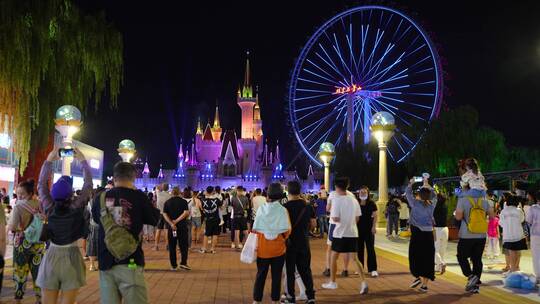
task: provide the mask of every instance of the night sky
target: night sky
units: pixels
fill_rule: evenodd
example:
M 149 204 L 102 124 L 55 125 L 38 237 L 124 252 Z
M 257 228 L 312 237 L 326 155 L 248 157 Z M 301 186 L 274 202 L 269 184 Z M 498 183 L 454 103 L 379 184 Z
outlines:
M 280 141 L 286 164 L 300 153 L 286 123 L 287 88 L 290 72 L 303 45 L 318 26 L 338 12 L 362 2 L 342 1 L 228 1 L 212 2 L 162 1 L 137 1 L 75 0 L 76 4 L 89 13 L 102 11 L 124 36 L 124 85 L 120 92 L 118 109 L 112 110 L 103 105 L 97 113 L 86 113 L 80 139 L 105 151 L 106 174 L 110 174 L 113 163 L 119 160 L 116 150 L 119 141 L 127 137 L 136 143 L 140 157 L 148 159 L 155 175 L 161 162 L 165 168 L 174 168 L 180 138 L 189 141 L 194 135 L 196 120 L 199 115 L 204 123 L 213 117 L 216 102 L 220 104 L 222 129 L 240 128 L 240 111 L 236 103 L 236 92 L 243 79 L 246 49 L 251 52 L 252 80 L 259 88 L 264 133 L 270 142 Z M 446 94 L 443 101 L 448 108 L 469 103 L 479 110 L 481 123 L 502 131 L 511 145 L 537 147 L 539 137 L 522 130 L 538 130 L 540 108 L 540 1 L 482 2 L 471 5 L 472 1 L 399 1 L 399 5 L 389 4 L 410 14 L 425 27 L 438 47 L 444 63 Z

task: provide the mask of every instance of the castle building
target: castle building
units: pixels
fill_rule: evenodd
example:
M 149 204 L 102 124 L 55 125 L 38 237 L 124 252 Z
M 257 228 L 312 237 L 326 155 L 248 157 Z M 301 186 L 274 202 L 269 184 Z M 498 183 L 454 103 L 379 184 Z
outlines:
M 190 186 L 195 189 L 202 189 L 208 185 L 219 185 L 224 188 L 240 185 L 244 185 L 248 189 L 266 187 L 270 182 L 278 180 L 285 181 L 289 177 L 294 180 L 296 173 L 284 172 L 278 144 L 272 153 L 264 140 L 263 125 L 258 93 L 254 88 L 251 79 L 249 56 L 246 61 L 244 81 L 237 91 L 236 102 L 241 110 L 241 131 L 239 137 L 235 129 L 223 130 L 221 126 L 219 105 L 216 105 L 212 125 L 208 122 L 203 129 L 200 118 L 197 122 L 194 141 L 189 147 L 185 147 L 181 141 L 178 153 L 177 168 L 167 170 L 160 167 L 158 178 L 150 178 L 148 174 L 144 174 L 136 180 L 136 187 L 141 188 L 151 188 L 160 183 L 167 182 L 171 184 L 182 186 Z M 143 171 L 148 171 L 147 165 Z

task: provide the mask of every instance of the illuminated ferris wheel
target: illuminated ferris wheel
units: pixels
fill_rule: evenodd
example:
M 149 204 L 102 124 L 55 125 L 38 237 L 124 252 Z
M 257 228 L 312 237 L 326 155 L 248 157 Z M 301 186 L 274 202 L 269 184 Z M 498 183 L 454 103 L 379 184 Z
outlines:
M 380 111 L 390 112 L 395 116 L 396 129 L 387 151 L 392 159 L 399 162 L 405 159 L 418 143 L 431 120 L 437 115 L 441 104 L 443 83 L 441 65 L 434 45 L 423 29 L 408 16 L 394 9 L 381 6 L 360 6 L 340 13 L 323 24 L 310 38 L 298 57 L 292 75 L 289 91 L 289 115 L 298 143 L 311 160 L 321 165 L 317 156 L 319 145 L 324 142 L 332 142 L 337 146 L 346 141 L 355 146 L 355 138 L 362 140 L 363 144 L 369 143 L 371 137 L 369 128 L 372 115 Z

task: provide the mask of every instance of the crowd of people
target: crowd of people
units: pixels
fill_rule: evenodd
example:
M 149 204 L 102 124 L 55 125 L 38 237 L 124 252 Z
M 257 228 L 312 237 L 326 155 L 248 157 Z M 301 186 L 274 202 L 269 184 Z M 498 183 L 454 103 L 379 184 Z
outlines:
M 241 252 L 247 239 L 256 238 L 256 259 L 257 273 L 253 288 L 253 303 L 262 302 L 266 276 L 271 273 L 271 300 L 275 303 L 295 303 L 299 300 L 315 304 L 315 289 L 311 267 L 310 238 L 327 238 L 326 265 L 323 275 L 329 278 L 320 288 L 338 289 L 338 260 L 343 257 L 342 278 L 357 274 L 359 295 L 368 293 L 367 277 L 375 278 L 379 276 L 375 242 L 379 212 L 368 187 L 363 186 L 354 192 L 349 191 L 349 181 L 345 176 L 334 179 L 334 191 L 329 193 L 323 186 L 317 194 L 306 194 L 297 180 L 286 184 L 272 183 L 265 188 L 249 191 L 241 186 L 228 189 L 210 186 L 202 191 L 163 184 L 150 191 L 135 189 L 136 169 L 131 163 L 122 162 L 115 164 L 113 179 L 105 188 L 93 189 L 90 168 L 83 154 L 75 148 L 75 156 L 83 167 L 84 181 L 81 190 L 74 191 L 72 178 L 63 175 L 49 187 L 52 176 L 52 163 L 60 158 L 56 149 L 51 152 L 42 166 L 36 191 L 33 181 L 21 181 L 17 186 L 12 210 L 8 210 L 9 219 L 0 211 L 0 265 L 3 270 L 8 231 L 13 243 L 13 275 L 16 303 L 24 298 L 28 274 L 32 276 L 37 303 L 74 303 L 80 288 L 86 285 L 86 271 L 99 271 L 101 303 L 148 303 L 148 297 L 144 274 L 145 262 L 143 248 L 144 241 L 155 251 L 162 250 L 162 237 L 168 251 L 171 271 L 190 271 L 189 254 L 218 254 L 218 236 L 230 233 L 231 249 Z M 500 240 L 506 263 L 505 275 L 520 271 L 520 252 L 531 247 L 535 274 L 540 276 L 540 193 L 530 191 L 525 199 L 511 192 L 505 193 L 498 199 L 488 191 L 476 160 L 468 159 L 460 163 L 461 187 L 453 217 L 459 231 L 457 258 L 463 274 L 467 278 L 466 291 L 478 294 L 481 281 L 484 251 L 490 260 L 500 255 Z M 412 178 L 403 195 L 392 196 L 382 212 L 387 220 L 386 234 L 389 239 L 410 235 L 408 258 L 413 281 L 409 286 L 428 293 L 428 282 L 435 280 L 435 273 L 445 274 L 446 266 L 446 249 L 448 242 L 448 197 L 431 186 L 425 175 L 421 182 Z M 351 259 L 356 272 L 348 274 Z M 84 242 L 82 253 L 79 247 L 81 238 Z

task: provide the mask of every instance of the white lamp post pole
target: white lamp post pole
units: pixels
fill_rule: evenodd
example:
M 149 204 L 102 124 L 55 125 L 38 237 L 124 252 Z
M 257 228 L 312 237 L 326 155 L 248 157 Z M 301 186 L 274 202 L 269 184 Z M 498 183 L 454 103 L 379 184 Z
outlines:
M 388 201 L 388 192 L 387 159 L 386 151 L 388 142 L 393 135 L 395 127 L 393 116 L 387 112 L 381 111 L 373 115 L 371 125 L 371 130 L 378 143 L 379 153 L 379 176 L 378 197 L 377 206 L 380 214 L 378 215 L 379 223 L 383 223 L 385 219 L 383 212 Z
M 75 107 L 70 105 L 65 105 L 56 110 L 55 126 L 56 130 L 61 134 L 62 138 L 62 146 L 67 149 L 72 148 L 73 142 L 73 135 L 79 131 L 81 123 L 81 114 L 79 110 Z M 62 158 L 62 175 L 71 176 L 71 164 L 73 160 L 73 156 L 66 156 Z
M 325 190 L 329 192 L 330 192 L 330 164 L 333 159 L 335 155 L 335 148 L 333 144 L 328 142 L 324 142 L 326 143 L 322 143 L 319 149 L 319 156 L 323 163 L 324 167 L 324 182 Z

